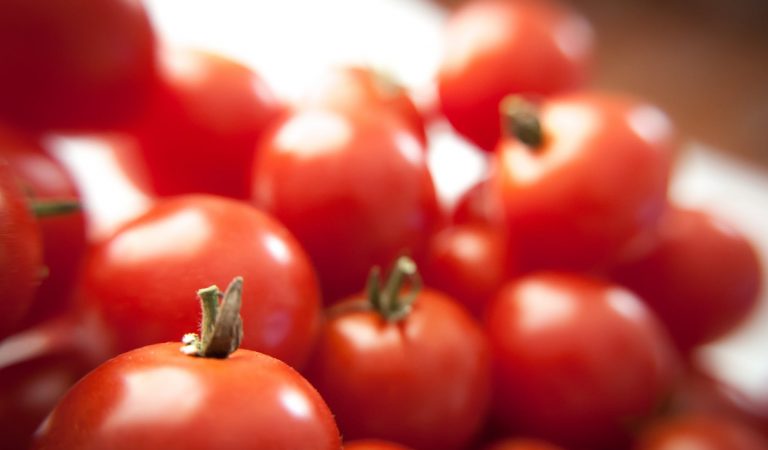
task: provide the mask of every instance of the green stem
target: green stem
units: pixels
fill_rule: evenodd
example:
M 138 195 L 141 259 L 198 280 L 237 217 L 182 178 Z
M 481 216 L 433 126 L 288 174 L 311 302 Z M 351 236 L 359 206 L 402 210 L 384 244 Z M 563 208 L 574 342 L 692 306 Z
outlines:
M 235 277 L 222 296 L 220 291 L 215 285 L 198 291 L 203 315 L 200 332 L 200 336 L 193 333 L 185 335 L 181 341 L 185 344 L 182 348 L 182 352 L 189 355 L 211 358 L 226 358 L 239 347 L 243 333 L 240 312 L 242 301 L 242 289 L 243 281 L 242 277 Z
M 397 322 L 408 315 L 421 287 L 421 282 L 415 262 L 406 256 L 401 256 L 395 263 L 387 280 L 382 290 L 378 267 L 372 270 L 367 289 L 368 298 L 372 308 L 389 322 Z M 406 283 L 410 284 L 408 292 L 403 294 L 404 287 Z
M 30 207 L 34 215 L 38 218 L 42 218 L 70 214 L 79 211 L 81 207 L 80 203 L 75 200 L 43 200 L 38 199 L 34 200 L 30 200 Z
M 502 124 L 502 133 L 506 135 L 510 135 L 515 137 L 533 150 L 539 149 L 543 143 L 543 133 L 537 108 L 534 104 L 517 95 L 511 95 L 504 98 L 500 104 L 500 109 Z

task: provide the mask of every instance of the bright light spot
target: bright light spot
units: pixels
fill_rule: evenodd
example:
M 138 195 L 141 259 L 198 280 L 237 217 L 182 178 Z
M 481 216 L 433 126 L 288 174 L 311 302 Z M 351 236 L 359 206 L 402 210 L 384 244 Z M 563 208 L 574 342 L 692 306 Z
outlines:
M 481 8 L 482 5 L 465 11 L 459 20 L 449 24 L 450 32 L 446 33 L 447 39 L 445 48 L 449 50 L 440 69 L 445 72 L 457 72 L 463 70 L 465 66 L 472 63 L 472 58 L 479 53 L 477 49 L 483 49 L 495 47 L 497 43 L 511 38 L 507 37 L 517 32 L 517 24 L 510 21 L 510 17 L 501 16 L 491 8 Z
M 418 140 L 411 133 L 397 132 L 394 137 L 396 147 L 403 156 L 410 162 L 415 165 L 419 165 L 424 164 L 425 161 L 424 150 Z
M 204 58 L 200 58 L 197 53 L 180 49 L 165 49 L 162 56 L 163 60 L 163 64 L 162 68 L 170 74 L 172 78 L 192 85 L 199 84 L 205 77 L 208 71 L 206 62 Z
M 550 327 L 567 320 L 574 314 L 575 306 L 574 299 L 568 293 L 553 287 L 545 283 L 531 282 L 520 287 L 520 310 L 522 314 L 520 321 L 520 326 L 524 331 L 533 332 Z
M 587 57 L 592 47 L 593 34 L 590 26 L 586 19 L 569 17 L 569 18 L 561 22 L 554 27 L 554 38 L 557 45 L 561 50 L 565 54 L 573 60 L 582 60 Z
M 300 418 L 308 418 L 311 414 L 311 406 L 305 397 L 293 390 L 287 389 L 280 393 L 280 399 L 283 405 L 290 412 L 293 417 Z
M 350 124 L 343 116 L 325 111 L 316 110 L 303 113 L 286 122 L 280 129 L 276 137 L 277 147 L 298 156 L 305 156 L 309 157 L 326 152 L 330 149 L 342 147 L 352 138 L 353 130 Z
M 616 288 L 611 290 L 608 294 L 608 303 L 610 307 L 620 315 L 634 322 L 640 321 L 647 315 L 647 311 L 633 294 L 623 289 Z
M 200 247 L 206 243 L 213 232 L 207 219 L 199 211 L 192 209 L 186 209 L 161 219 L 153 223 L 135 227 L 118 235 L 112 242 L 108 249 L 110 257 L 124 264 L 138 264 L 162 256 L 176 256 L 193 255 L 198 253 Z M 179 245 L 180 241 L 184 245 Z
M 643 105 L 632 109 L 628 113 L 627 121 L 630 127 L 638 136 L 651 143 L 662 143 L 669 140 L 673 134 L 672 125 L 667 116 L 659 109 L 649 105 Z
M 130 427 L 137 424 L 150 424 L 162 422 L 182 422 L 187 421 L 189 416 L 197 412 L 204 400 L 202 393 L 204 388 L 196 377 L 187 371 L 172 367 L 160 367 L 127 374 L 124 379 L 124 393 L 121 401 L 104 422 L 104 430 L 114 430 L 124 427 Z
M 273 235 L 268 235 L 264 237 L 264 244 L 268 252 L 273 256 L 275 260 L 282 264 L 286 264 L 290 262 L 291 258 L 291 252 L 283 239 Z

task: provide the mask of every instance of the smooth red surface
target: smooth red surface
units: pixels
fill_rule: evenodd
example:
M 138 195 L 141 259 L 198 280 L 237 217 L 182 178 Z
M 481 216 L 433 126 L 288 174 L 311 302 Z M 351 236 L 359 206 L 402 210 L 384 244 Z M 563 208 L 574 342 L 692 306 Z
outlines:
M 499 103 L 507 94 L 521 94 L 539 98 L 582 87 L 587 81 L 593 51 L 593 37 L 591 27 L 584 17 L 557 1 L 539 1 L 476 0 L 463 3 L 453 13 L 445 28 L 445 52 L 437 77 L 442 112 L 457 131 L 486 151 L 493 151 L 500 137 Z
M 331 313 L 323 328 L 311 360 L 306 371 L 307 377 L 324 397 L 335 414 L 341 431 L 347 439 L 375 438 L 388 440 L 419 449 L 460 449 L 467 445 L 483 426 L 490 397 L 490 358 L 486 340 L 480 327 L 469 314 L 451 299 L 437 292 L 424 289 L 419 294 L 409 314 L 400 322 L 390 323 L 373 311 L 343 311 L 344 304 L 339 304 L 339 314 Z M 356 296 L 350 301 L 361 300 Z
M 351 114 L 325 108 L 312 108 L 297 111 L 281 122 L 261 141 L 254 169 L 253 202 L 283 223 L 293 233 L 309 254 L 318 272 L 326 303 L 333 303 L 360 290 L 364 286 L 369 270 L 376 265 L 387 267 L 401 254 L 406 253 L 417 259 L 424 250 L 427 238 L 440 218 L 435 189 L 423 148 L 418 138 L 406 124 L 392 115 L 383 113 Z
M 739 422 L 722 415 L 712 414 L 687 414 L 659 420 L 642 433 L 633 449 L 638 450 L 678 450 L 682 449 L 711 450 L 763 450 L 768 448 L 768 441 L 754 430 Z
M 605 265 L 638 244 L 655 226 L 666 205 L 671 156 L 676 144 L 673 125 L 662 111 L 649 104 L 626 95 L 589 91 L 554 98 L 540 106 L 540 118 L 544 144 L 534 149 L 511 137 L 501 142 L 496 154 L 490 189 L 501 198 L 504 220 L 514 244 L 521 254 L 521 264 L 527 269 L 591 269 Z
M 544 441 L 534 439 L 518 438 L 510 438 L 498 441 L 484 448 L 483 450 L 565 450 L 561 447 Z
M 0 118 L 21 127 L 35 130 L 108 128 L 123 124 L 137 116 L 145 105 L 156 76 L 156 36 L 142 2 L 138 0 L 5 0 L 0 5 Z
M 337 450 L 341 448 L 340 436 L 331 412 L 313 387 L 294 370 L 278 360 L 256 352 L 240 349 L 224 360 L 187 356 L 181 353 L 179 343 L 166 343 L 144 347 L 121 355 L 105 363 L 86 376 L 57 405 L 38 433 L 34 449 L 135 449 L 156 450 L 174 448 L 197 450 L 217 448 L 236 450 L 241 449 L 280 449 Z
M 410 450 L 410 448 L 391 442 L 380 440 L 364 440 L 358 440 L 344 443 L 344 450 Z
M 250 195 L 250 170 L 257 141 L 268 125 L 283 113 L 284 107 L 258 73 L 237 61 L 214 53 L 198 50 L 174 48 L 161 53 L 161 77 L 147 110 L 131 131 L 137 137 L 138 147 L 146 164 L 152 187 L 161 197 L 187 193 L 207 193 L 245 199 Z
M 198 331 L 200 307 L 196 294 L 198 290 L 215 284 L 223 290 L 236 275 L 244 278 L 242 312 L 244 337 L 241 347 L 266 353 L 297 367 L 305 361 L 316 334 L 320 316 L 320 294 L 315 273 L 305 253 L 290 233 L 274 219 L 243 202 L 214 196 L 191 195 L 158 201 L 148 212 L 123 226 L 110 238 L 94 247 L 84 269 L 82 288 L 85 308 L 98 315 L 113 335 L 116 352 L 122 352 L 148 344 L 180 340 L 185 333 Z
M 571 448 L 586 449 L 616 449 L 627 443 L 634 423 L 640 423 L 656 411 L 676 382 L 679 366 L 672 344 L 646 306 L 631 292 L 613 284 L 572 274 L 552 273 L 530 275 L 507 284 L 490 305 L 486 317 L 486 328 L 494 354 L 494 417 L 504 433 L 536 437 Z
M 636 258 L 623 262 L 610 271 L 612 278 L 634 290 L 654 310 L 667 327 L 679 348 L 686 352 L 701 344 L 714 340 L 732 330 L 751 313 L 758 301 L 762 283 L 762 265 L 755 247 L 735 225 L 707 212 L 671 206 L 657 229 L 656 243 L 650 250 Z

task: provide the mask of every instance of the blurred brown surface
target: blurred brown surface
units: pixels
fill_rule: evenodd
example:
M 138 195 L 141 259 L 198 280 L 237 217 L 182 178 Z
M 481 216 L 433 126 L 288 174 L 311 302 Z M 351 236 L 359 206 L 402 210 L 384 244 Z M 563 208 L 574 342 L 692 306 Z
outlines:
M 598 51 L 593 86 L 633 92 L 664 108 L 678 125 L 685 138 L 692 139 L 768 167 L 768 0 L 564 0 L 587 16 L 596 30 Z M 461 2 L 447 0 L 443 2 L 454 5 Z

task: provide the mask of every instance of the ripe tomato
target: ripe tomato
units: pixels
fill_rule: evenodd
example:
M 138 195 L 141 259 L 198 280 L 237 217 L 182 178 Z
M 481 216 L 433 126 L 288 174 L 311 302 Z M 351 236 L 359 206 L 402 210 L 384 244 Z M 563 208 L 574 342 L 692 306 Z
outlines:
M 276 449 L 337 450 L 341 448 L 340 437 L 331 412 L 313 387 L 293 369 L 279 360 L 257 352 L 240 349 L 224 359 L 189 356 L 180 352 L 180 343 L 164 343 L 143 347 L 116 357 L 95 369 L 70 390 L 54 409 L 37 432 L 35 449 L 135 449 L 154 450 L 180 448 L 191 450 L 226 449 Z
M 540 1 L 474 0 L 466 2 L 454 12 L 446 27 L 445 52 L 437 79 L 442 112 L 457 131 L 486 151 L 493 151 L 500 137 L 499 116 L 499 104 L 504 97 L 510 94 L 546 96 L 585 85 L 593 52 L 593 40 L 591 26 L 581 15 L 556 1 Z
M 758 300 L 761 287 L 762 269 L 756 250 L 750 241 L 734 227 L 722 219 L 705 212 L 672 206 L 665 214 L 658 228 L 655 246 L 638 257 L 621 263 L 611 271 L 612 278 L 638 293 L 660 318 L 681 350 L 687 353 L 696 346 L 721 336 L 735 327 L 751 312 Z
M 367 67 L 357 66 L 338 66 L 333 68 L 325 75 L 304 100 L 305 104 L 345 110 L 355 113 L 362 113 L 369 109 L 379 109 L 388 110 L 398 115 L 410 126 L 425 147 L 427 142 L 424 120 L 419 110 L 405 88 L 383 73 Z
M 208 193 L 244 199 L 250 197 L 250 169 L 257 140 L 269 123 L 283 113 L 283 107 L 260 76 L 249 68 L 235 61 L 213 53 L 189 49 L 168 49 L 161 54 L 161 78 L 147 111 L 133 129 L 153 187 L 157 194 L 164 196 L 188 193 Z
M 304 362 L 318 330 L 321 302 L 316 275 L 306 254 L 290 233 L 274 219 L 243 202 L 209 195 L 189 195 L 160 200 L 149 211 L 118 229 L 110 238 L 95 246 L 87 257 L 81 284 L 84 307 L 94 312 L 112 333 L 116 352 L 122 352 L 152 343 L 178 340 L 198 318 L 194 292 L 201 286 L 226 283 L 234 276 L 241 275 L 246 282 L 242 313 L 245 330 L 243 347 L 269 354 L 299 368 Z
M 426 259 L 421 265 L 423 276 L 426 284 L 451 296 L 468 308 L 475 316 L 482 317 L 485 307 L 497 290 L 515 274 L 514 252 L 510 252 L 504 232 L 496 227 L 479 224 L 466 224 L 446 227 L 431 237 Z
M 440 215 L 435 188 L 426 160 L 425 152 L 414 132 L 398 118 L 381 112 L 355 114 L 322 108 L 311 108 L 295 112 L 281 122 L 261 141 L 254 169 L 253 195 L 255 204 L 270 213 L 287 226 L 307 251 L 318 271 L 325 301 L 331 303 L 359 290 L 360 282 L 374 265 L 388 265 L 404 252 L 418 258 L 425 246 L 426 238 L 435 227 Z
M 48 202 L 51 215 L 41 211 L 36 218 L 42 237 L 45 274 L 36 292 L 34 301 L 25 316 L 24 323 L 28 326 L 57 316 L 69 310 L 72 303 L 72 293 L 83 256 L 86 249 L 86 225 L 84 214 L 80 210 L 55 211 L 59 206 L 74 205 L 80 203 L 80 197 L 74 180 L 65 167 L 49 154 L 35 141 L 27 139 L 8 130 L 0 129 L 0 154 L 7 160 L 31 202 L 39 207 Z
M 478 323 L 452 299 L 437 291 L 426 289 L 401 292 L 399 284 L 391 281 L 406 272 L 400 268 L 401 258 L 384 290 L 379 290 L 373 282 L 368 288 L 369 298 L 355 296 L 333 307 L 322 328 L 319 339 L 306 370 L 307 377 L 325 399 L 334 413 L 341 432 L 348 439 L 383 439 L 420 449 L 459 449 L 471 442 L 484 423 L 490 395 L 490 359 L 486 339 Z
M 363 440 L 358 440 L 344 443 L 344 450 L 412 450 L 409 448 L 392 442 L 380 440 L 372 440 L 367 439 Z
M 640 435 L 633 450 L 677 450 L 684 449 L 729 450 L 763 450 L 768 448 L 768 442 L 760 434 L 740 422 L 715 414 L 689 414 L 662 419 L 652 425 Z
M 154 31 L 141 0 L 6 0 L 0 3 L 0 117 L 18 126 L 37 130 L 71 128 L 86 129 L 116 126 L 136 116 L 144 105 L 156 74 L 155 54 L 156 46 Z
M 508 438 L 495 442 L 483 449 L 486 450 L 563 450 L 562 447 L 543 441 L 535 439 L 515 438 Z
M 0 302 L 0 340 L 16 330 L 32 302 L 43 272 L 42 240 L 39 229 L 29 208 L 24 194 L 12 169 L 0 151 L 0 289 L 6 301 Z
M 495 357 L 494 416 L 504 432 L 541 438 L 566 447 L 592 450 L 620 448 L 628 440 L 631 427 L 649 416 L 671 390 L 678 374 L 679 364 L 673 347 L 663 329 L 638 297 L 617 285 L 577 275 L 551 272 L 529 275 L 505 285 L 489 306 L 485 325 Z
M 529 118 L 540 123 L 540 144 L 527 144 L 516 138 L 507 138 L 501 142 L 495 158 L 490 190 L 501 199 L 504 219 L 514 246 L 519 249 L 524 268 L 589 269 L 605 265 L 637 240 L 643 239 L 656 224 L 667 202 L 666 192 L 674 143 L 673 127 L 665 114 L 649 104 L 621 95 L 586 91 L 551 99 Z

